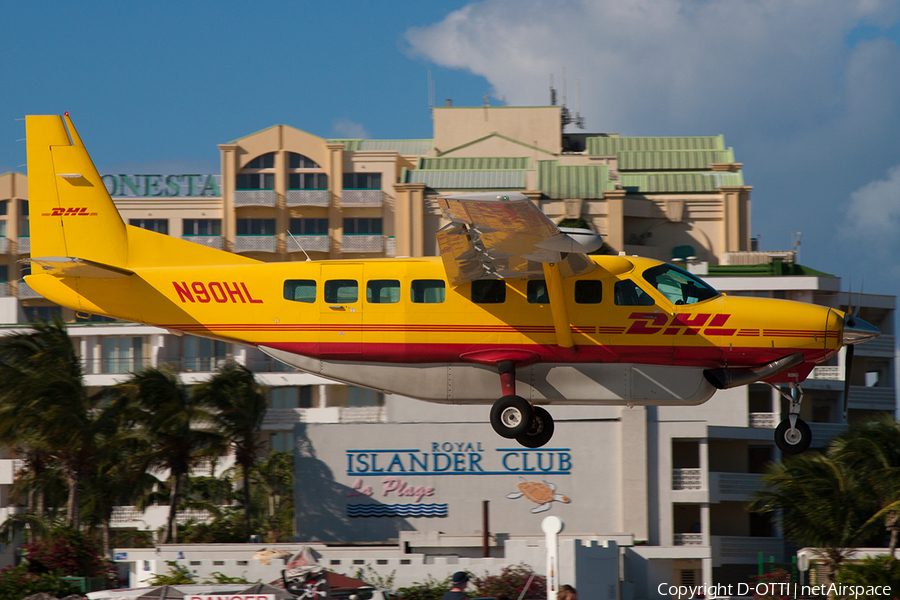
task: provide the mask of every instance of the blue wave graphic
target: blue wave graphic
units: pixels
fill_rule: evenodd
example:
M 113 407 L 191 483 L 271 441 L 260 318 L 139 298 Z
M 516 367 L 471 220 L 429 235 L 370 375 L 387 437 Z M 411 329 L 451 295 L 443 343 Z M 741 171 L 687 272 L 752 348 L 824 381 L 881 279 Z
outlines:
M 348 517 L 446 517 L 448 513 L 448 506 L 445 502 L 444 504 L 347 504 L 347 513 Z

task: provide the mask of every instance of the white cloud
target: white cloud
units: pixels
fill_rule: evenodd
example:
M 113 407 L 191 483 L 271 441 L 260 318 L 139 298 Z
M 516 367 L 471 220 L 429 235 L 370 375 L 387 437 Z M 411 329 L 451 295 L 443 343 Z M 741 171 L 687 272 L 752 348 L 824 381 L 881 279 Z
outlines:
M 886 178 L 870 182 L 850 195 L 850 202 L 846 213 L 847 219 L 841 228 L 842 234 L 858 242 L 863 240 L 868 251 L 877 251 L 884 254 L 895 254 L 900 248 L 900 238 L 896 235 L 900 228 L 900 164 L 888 170 Z
M 362 124 L 354 122 L 345 117 L 333 120 L 332 125 L 332 134 L 334 138 L 353 139 L 368 139 L 370 135 Z

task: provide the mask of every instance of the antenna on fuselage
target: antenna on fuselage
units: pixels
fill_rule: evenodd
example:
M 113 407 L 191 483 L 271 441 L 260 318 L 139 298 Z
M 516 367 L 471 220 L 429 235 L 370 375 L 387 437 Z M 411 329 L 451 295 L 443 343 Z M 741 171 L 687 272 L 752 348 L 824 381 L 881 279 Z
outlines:
M 306 252 L 302 247 L 302 246 L 289 230 L 287 232 L 291 239 L 295 241 L 295 242 L 306 257 L 306 261 L 311 261 L 311 259 Z

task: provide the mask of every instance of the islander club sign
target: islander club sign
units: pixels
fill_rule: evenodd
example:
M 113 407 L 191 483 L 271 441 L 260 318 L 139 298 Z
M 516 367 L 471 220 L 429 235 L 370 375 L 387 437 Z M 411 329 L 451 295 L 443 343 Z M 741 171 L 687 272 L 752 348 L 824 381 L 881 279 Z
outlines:
M 182 174 L 178 175 L 144 174 L 120 175 L 105 174 L 101 177 L 111 197 L 221 197 L 221 175 Z

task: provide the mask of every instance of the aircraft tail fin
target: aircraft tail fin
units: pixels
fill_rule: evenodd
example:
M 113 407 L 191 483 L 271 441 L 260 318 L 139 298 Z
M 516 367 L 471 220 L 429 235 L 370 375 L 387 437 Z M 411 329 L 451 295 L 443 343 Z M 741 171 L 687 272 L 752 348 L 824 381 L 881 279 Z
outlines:
M 36 257 L 75 257 L 119 268 L 127 266 L 128 238 L 126 227 L 104 185 L 70 118 L 53 116 L 26 116 L 26 128 L 31 237 L 31 256 Z

